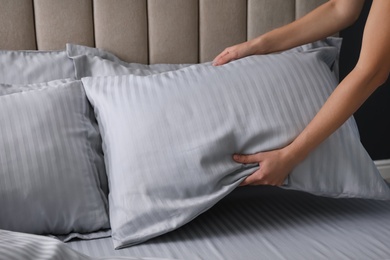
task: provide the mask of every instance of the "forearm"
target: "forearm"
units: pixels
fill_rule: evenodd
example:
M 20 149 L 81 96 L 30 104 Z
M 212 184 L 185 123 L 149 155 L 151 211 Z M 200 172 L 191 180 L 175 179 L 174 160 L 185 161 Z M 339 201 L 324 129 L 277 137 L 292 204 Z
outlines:
M 307 43 L 322 39 L 337 32 L 353 23 L 358 17 L 364 4 L 364 0 L 330 0 L 303 17 L 289 24 L 264 34 L 256 38 L 227 48 L 214 58 L 213 63 L 214 66 L 222 65 L 233 60 L 245 57 L 250 55 L 265 54 L 281 51 Z
M 363 36 L 362 47 L 358 63 L 352 72 L 342 81 L 322 107 L 318 113 L 303 131 L 290 145 L 286 147 L 286 154 L 296 163 L 302 160 L 316 147 L 344 123 L 361 105 L 377 88 L 385 82 L 388 77 L 390 69 L 390 16 L 388 15 L 390 11 L 390 1 L 386 0 L 374 0 L 366 25 Z
M 285 151 L 292 161 L 296 164 L 306 158 L 309 153 L 334 132 L 353 114 L 376 89 L 381 84 L 377 76 L 367 75 L 367 73 L 356 67 L 339 85 L 313 119 L 295 140 L 288 146 L 287 146 Z
M 341 0 L 336 1 L 329 1 L 322 5 L 305 16 L 289 24 L 269 32 L 256 38 L 249 42 L 253 49 L 254 54 L 265 54 L 284 50 L 321 39 L 334 34 L 353 23 L 358 18 L 364 2 L 363 0 Z

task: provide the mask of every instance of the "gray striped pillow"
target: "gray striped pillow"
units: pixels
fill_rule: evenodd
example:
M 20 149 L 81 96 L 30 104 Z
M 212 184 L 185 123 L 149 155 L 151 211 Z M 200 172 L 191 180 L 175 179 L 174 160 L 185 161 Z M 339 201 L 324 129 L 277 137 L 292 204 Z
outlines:
M 11 51 L 0 50 L 0 83 L 11 84 L 25 84 L 45 82 L 58 79 L 75 78 L 75 69 L 72 60 L 68 58 L 67 54 L 65 50 L 61 51 Z
M 23 86 L 0 85 L 0 145 L 1 149 L 0 158 L 0 228 L 38 234 L 66 235 L 72 232 L 87 233 L 109 227 L 107 209 L 107 200 L 103 191 L 100 187 L 100 181 L 99 176 L 105 173 L 103 158 L 99 151 L 101 143 L 97 127 L 93 126 L 91 109 L 80 81 L 59 80 L 55 82 Z M 71 237 L 89 238 L 95 236 L 86 234 L 71 235 Z
M 101 76 L 124 75 L 129 74 L 145 76 L 179 69 L 192 65 L 190 64 L 153 64 L 149 65 L 136 63 L 128 63 L 121 60 L 113 54 L 102 49 L 68 43 L 66 46 L 66 51 L 69 58 L 74 62 L 76 77 L 78 79 L 91 76 Z M 322 40 L 304 45 L 285 51 L 288 52 L 298 52 L 309 51 L 318 48 L 329 46 L 333 46 L 340 49 L 342 40 L 341 38 L 331 37 Z M 335 65 L 332 69 L 338 78 L 338 60 L 336 60 Z
M 128 63 L 121 60 L 110 52 L 98 48 L 94 48 L 75 44 L 67 44 L 66 49 L 68 57 L 73 60 L 77 79 L 90 76 L 98 76 L 121 75 L 131 74 L 136 75 L 148 75 L 175 70 L 189 66 L 191 64 L 158 64 L 148 65 L 136 63 Z
M 74 79 L 68 78 L 67 79 L 63 79 L 55 80 L 47 82 L 30 84 L 6 84 L 0 83 L 0 96 L 16 93 L 27 91 L 34 90 L 47 87 L 55 87 L 62 84 L 67 83 L 69 83 L 75 81 Z
M 283 147 L 292 141 L 310 121 L 338 83 L 330 69 L 338 53 L 337 47 L 325 47 L 306 53 L 286 53 L 262 56 L 254 56 L 232 62 L 220 67 L 214 67 L 208 64 L 194 65 L 180 70 L 144 77 L 135 75 L 88 78 L 82 80 L 88 97 L 94 108 L 102 135 L 106 166 L 110 185 L 110 220 L 115 248 L 119 248 L 141 242 L 181 226 L 209 208 L 239 185 L 241 181 L 259 166 L 237 164 L 232 159 L 232 153 L 249 154 Z M 286 181 L 285 188 L 305 191 L 318 195 L 337 197 L 354 197 L 376 199 L 390 199 L 389 189 L 361 144 L 354 119 L 350 118 L 343 126 L 323 143 L 305 160 L 293 170 Z

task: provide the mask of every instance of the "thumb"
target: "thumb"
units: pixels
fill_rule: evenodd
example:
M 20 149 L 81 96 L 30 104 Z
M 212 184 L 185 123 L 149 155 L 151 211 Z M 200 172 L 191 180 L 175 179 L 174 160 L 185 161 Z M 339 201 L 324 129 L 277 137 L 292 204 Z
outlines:
M 257 154 L 247 155 L 238 154 L 234 154 L 233 156 L 233 160 L 239 163 L 247 164 L 252 163 L 259 163 L 260 159 L 259 161 L 260 158 L 258 158 Z

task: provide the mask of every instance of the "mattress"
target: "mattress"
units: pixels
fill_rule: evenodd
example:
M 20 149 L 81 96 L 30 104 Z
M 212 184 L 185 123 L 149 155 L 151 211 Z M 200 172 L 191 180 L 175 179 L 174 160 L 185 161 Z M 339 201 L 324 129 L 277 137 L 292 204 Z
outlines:
M 263 186 L 261 187 L 240 187 L 223 199 L 211 209 L 188 224 L 179 229 L 141 244 L 118 250 L 114 250 L 111 238 L 100 239 L 85 241 L 71 241 L 65 245 L 77 251 L 93 257 L 125 256 L 178 259 L 390 259 L 390 201 L 379 201 L 359 199 L 335 199 L 316 196 L 301 192 L 293 191 L 272 187 Z

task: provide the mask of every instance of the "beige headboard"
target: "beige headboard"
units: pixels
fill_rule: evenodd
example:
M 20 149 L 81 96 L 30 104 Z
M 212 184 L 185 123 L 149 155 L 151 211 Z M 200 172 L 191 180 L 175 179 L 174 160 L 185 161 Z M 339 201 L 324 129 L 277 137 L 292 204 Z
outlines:
M 327 0 L 0 0 L 0 49 L 41 50 L 63 49 L 67 42 L 99 47 L 111 51 L 124 60 L 133 62 L 146 63 L 194 63 L 208 61 L 212 59 L 226 47 L 255 37 L 269 30 L 292 21 L 308 12 Z

